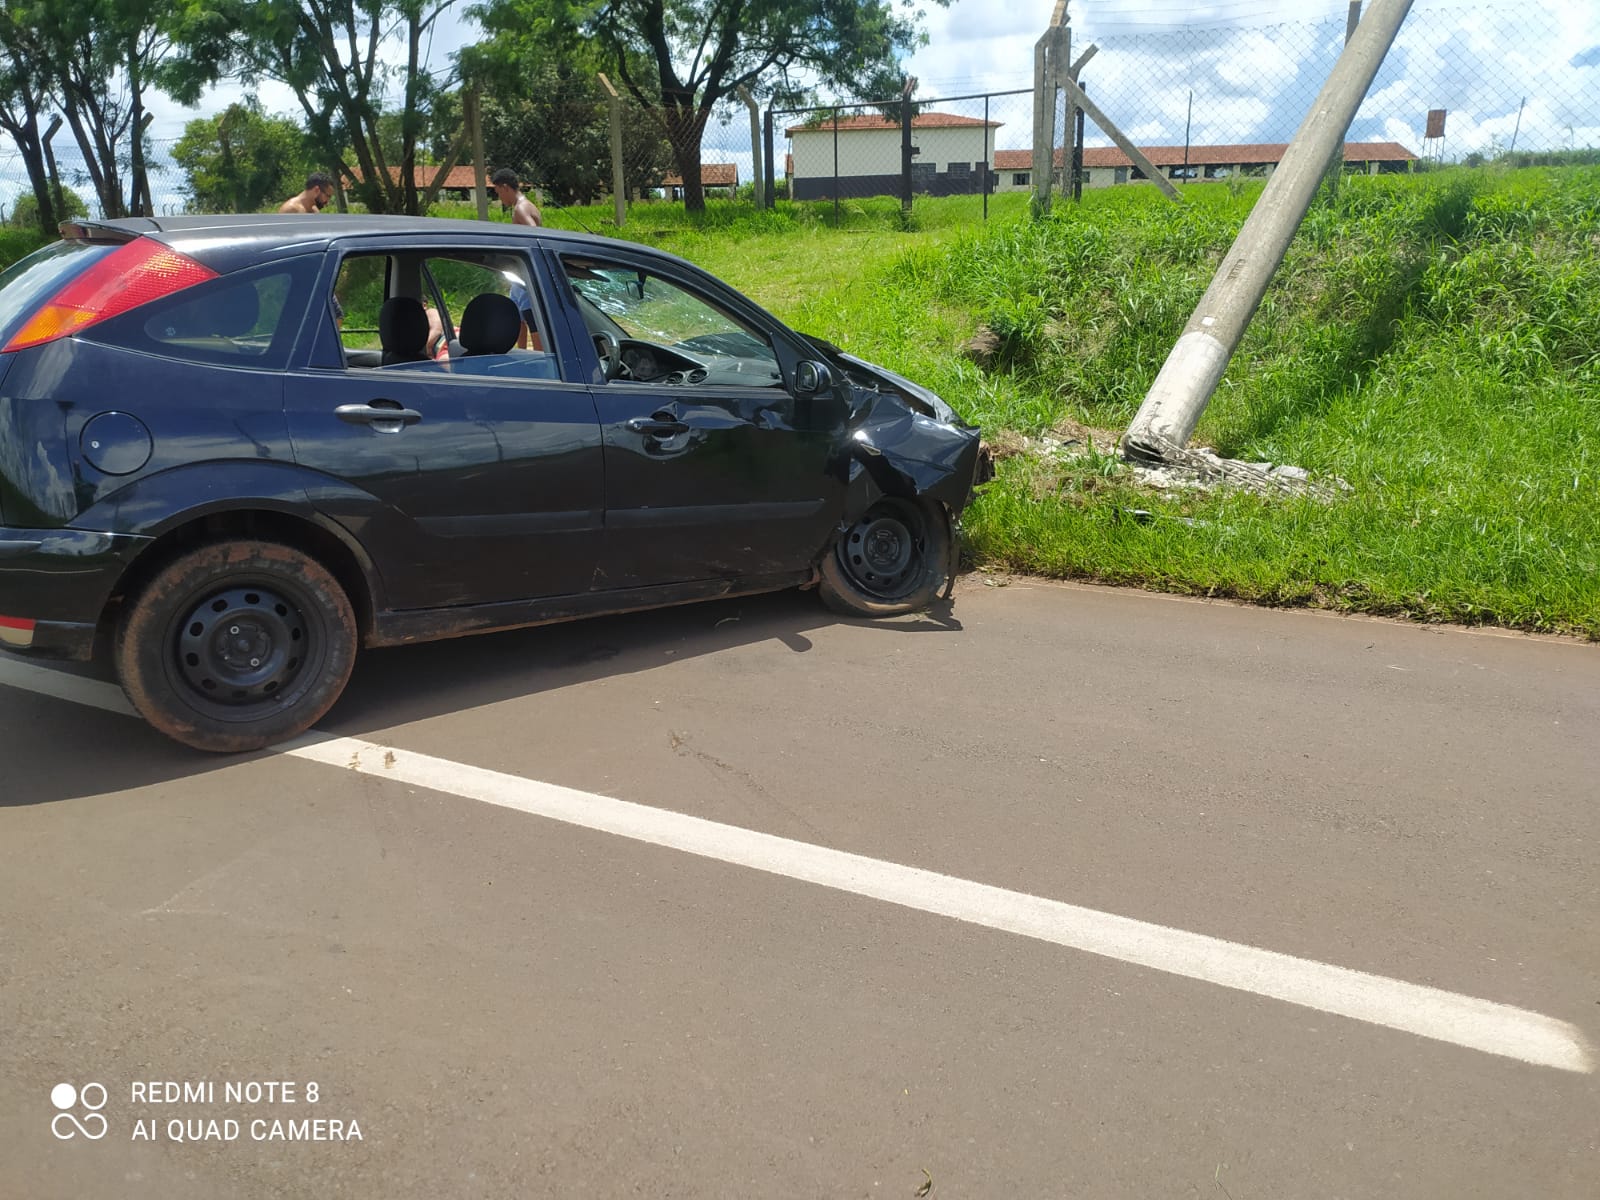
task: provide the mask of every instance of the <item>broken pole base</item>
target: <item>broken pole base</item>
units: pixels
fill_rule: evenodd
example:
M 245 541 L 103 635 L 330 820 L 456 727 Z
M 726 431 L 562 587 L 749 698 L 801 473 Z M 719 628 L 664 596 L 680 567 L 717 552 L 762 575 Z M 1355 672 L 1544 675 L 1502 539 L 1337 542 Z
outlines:
M 1220 382 L 1231 355 L 1228 346 L 1207 331 L 1197 330 L 1183 334 L 1173 348 L 1123 439 L 1123 456 L 1131 461 L 1170 462 L 1173 449 L 1181 451 L 1190 438 L 1209 399 Z

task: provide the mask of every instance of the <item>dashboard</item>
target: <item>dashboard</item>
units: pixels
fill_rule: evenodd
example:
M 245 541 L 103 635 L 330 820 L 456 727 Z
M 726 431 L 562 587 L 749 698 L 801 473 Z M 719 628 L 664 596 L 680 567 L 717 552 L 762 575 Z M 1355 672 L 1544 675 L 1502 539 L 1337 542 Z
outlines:
M 631 339 L 620 339 L 622 371 L 618 377 L 639 382 L 650 382 L 671 385 L 694 385 L 704 382 L 708 373 L 707 365 L 687 356 L 660 346 Z

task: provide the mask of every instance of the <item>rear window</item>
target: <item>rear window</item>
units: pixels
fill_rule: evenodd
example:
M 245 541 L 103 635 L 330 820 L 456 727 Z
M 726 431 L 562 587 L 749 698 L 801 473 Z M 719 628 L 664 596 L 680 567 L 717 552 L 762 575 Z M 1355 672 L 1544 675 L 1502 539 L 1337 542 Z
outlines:
M 304 256 L 215 279 L 141 306 L 131 312 L 84 331 L 84 337 L 135 350 L 194 361 L 273 369 L 286 365 L 320 256 Z
M 72 278 L 116 248 L 116 243 L 63 240 L 51 244 L 16 262 L 0 274 L 0 346 L 5 345 L 34 311 L 49 299 Z

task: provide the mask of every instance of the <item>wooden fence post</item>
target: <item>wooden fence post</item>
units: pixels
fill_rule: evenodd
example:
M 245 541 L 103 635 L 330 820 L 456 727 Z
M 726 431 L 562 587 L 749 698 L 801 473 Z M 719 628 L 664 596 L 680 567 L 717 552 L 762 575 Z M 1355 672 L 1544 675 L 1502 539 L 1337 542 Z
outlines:
M 1051 85 L 1050 66 L 1050 49 L 1053 30 L 1048 30 L 1036 41 L 1034 55 L 1034 112 L 1032 154 L 1032 172 L 1033 194 L 1030 208 L 1036 217 L 1049 214 L 1054 134 L 1054 89 Z
M 758 103 L 745 85 L 740 85 L 737 92 L 749 110 L 751 133 L 753 199 L 756 209 L 764 207 L 763 197 L 765 181 L 761 140 L 761 113 Z
M 623 158 L 622 102 L 619 94 L 604 73 L 597 75 L 607 94 L 610 119 L 610 145 L 613 175 L 614 215 L 616 227 L 621 228 L 625 225 L 627 208 L 626 181 Z
M 475 199 L 478 219 L 486 222 L 489 218 L 487 178 L 481 118 L 481 93 L 475 85 L 467 89 L 463 95 L 463 106 L 473 157 Z

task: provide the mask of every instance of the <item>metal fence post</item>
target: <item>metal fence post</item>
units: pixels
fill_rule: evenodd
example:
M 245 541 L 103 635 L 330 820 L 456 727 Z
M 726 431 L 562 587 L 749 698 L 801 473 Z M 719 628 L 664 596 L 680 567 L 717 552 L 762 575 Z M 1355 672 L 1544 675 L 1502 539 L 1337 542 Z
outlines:
M 1075 117 L 1074 123 L 1075 127 L 1071 164 L 1072 176 L 1072 193 L 1074 202 L 1081 202 L 1083 187 L 1085 136 L 1085 111 L 1080 107 L 1073 106 Z M 1080 82 L 1080 87 L 1085 86 Z
M 980 178 L 983 197 L 982 203 L 983 219 L 987 222 L 989 203 L 991 166 L 990 161 L 990 97 L 986 94 L 984 98 L 984 145 L 982 169 Z
M 833 111 L 833 191 L 835 210 L 835 221 L 836 227 L 840 222 L 840 185 L 839 162 L 839 111 L 836 107 Z
M 912 116 L 911 83 L 909 79 L 902 95 L 900 119 L 901 129 L 902 212 L 908 215 L 912 212 L 914 195 L 912 172 L 912 162 L 914 151 L 912 140 Z
M 1342 140 L 1329 163 L 1325 173 L 1325 182 L 1331 195 L 1336 195 L 1341 185 L 1345 163 L 1344 146 Z M 1347 47 L 1360 24 L 1362 14 L 1362 0 L 1351 0 L 1348 8 L 1344 43 Z
M 763 139 L 765 182 L 764 195 L 765 207 L 770 209 L 775 207 L 776 194 L 775 187 L 775 147 L 774 114 L 769 107 L 765 113 L 763 127 Z

